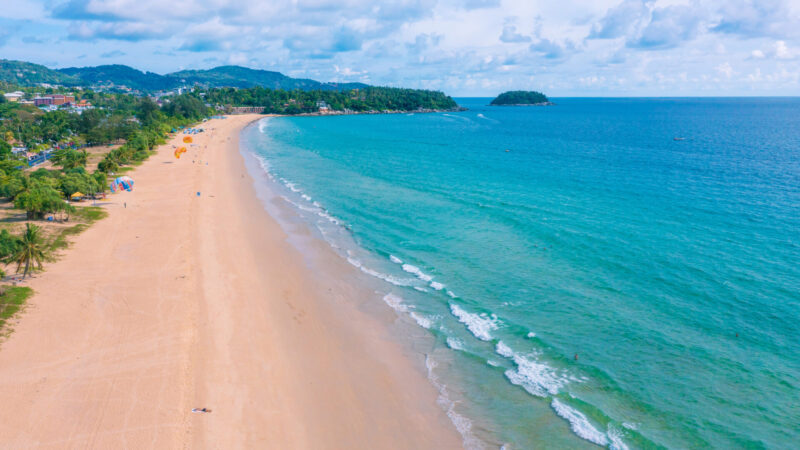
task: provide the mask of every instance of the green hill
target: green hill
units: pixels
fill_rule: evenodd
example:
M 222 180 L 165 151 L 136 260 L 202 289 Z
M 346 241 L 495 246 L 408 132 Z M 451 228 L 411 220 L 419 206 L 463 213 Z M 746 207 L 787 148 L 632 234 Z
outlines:
M 166 76 L 181 80 L 188 84 L 199 84 L 211 87 L 234 87 L 241 88 L 260 87 L 289 90 L 299 89 L 304 90 L 344 90 L 367 87 L 362 83 L 323 83 L 308 79 L 297 79 L 289 77 L 278 72 L 253 69 L 237 66 L 221 66 L 212 69 L 204 70 L 185 70 L 169 74 Z
M 82 83 L 79 78 L 33 63 L 0 59 L 0 81 L 23 86 L 32 86 L 42 83 L 57 84 L 73 86 Z
M 501 94 L 493 100 L 489 105 L 499 106 L 522 105 L 549 105 L 551 104 L 549 100 L 543 93 L 535 91 L 509 91 Z
M 132 89 L 144 91 L 166 90 L 174 88 L 179 86 L 178 81 L 162 75 L 150 72 L 143 72 L 125 65 L 103 65 L 94 67 L 71 68 L 59 69 L 58 71 L 64 74 L 78 78 L 88 85 L 107 85 L 112 84 L 116 86 L 124 86 Z
M 90 87 L 107 86 L 123 87 L 146 92 L 174 89 L 183 86 L 201 85 L 208 88 L 223 87 L 234 87 L 239 88 L 262 87 L 273 89 L 296 90 L 347 90 L 368 87 L 362 83 L 325 83 L 309 79 L 298 79 L 289 77 L 278 72 L 253 69 L 237 66 L 222 66 L 205 70 L 186 70 L 163 75 L 151 72 L 143 72 L 125 65 L 104 65 L 92 67 L 75 67 L 53 70 L 41 65 L 18 61 L 0 60 L 0 82 L 24 86 L 33 86 L 43 83 Z

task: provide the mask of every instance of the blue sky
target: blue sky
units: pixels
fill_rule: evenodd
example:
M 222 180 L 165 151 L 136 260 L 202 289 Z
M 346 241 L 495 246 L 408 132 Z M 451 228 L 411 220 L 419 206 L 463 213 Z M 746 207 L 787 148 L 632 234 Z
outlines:
M 122 64 L 159 73 L 232 64 L 279 71 L 291 76 L 330 81 L 363 81 L 371 84 L 439 89 L 456 96 L 491 96 L 508 89 L 537 89 L 554 96 L 800 95 L 800 0 L 599 0 L 595 1 L 493 0 L 237 0 L 6 0 L 0 11 L 0 58 L 26 60 L 53 67 Z

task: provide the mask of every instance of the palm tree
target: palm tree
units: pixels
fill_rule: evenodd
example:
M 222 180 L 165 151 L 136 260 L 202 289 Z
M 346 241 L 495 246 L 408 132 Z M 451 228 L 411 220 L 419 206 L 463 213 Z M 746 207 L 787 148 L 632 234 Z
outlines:
M 45 245 L 45 241 L 41 234 L 41 229 L 38 225 L 26 224 L 26 228 L 20 239 L 17 247 L 13 254 L 9 256 L 8 262 L 18 263 L 16 271 L 18 273 L 21 267 L 24 265 L 23 279 L 32 271 L 31 265 L 36 264 L 38 269 L 42 269 L 42 262 L 47 259 Z
M 68 148 L 62 149 L 56 151 L 51 159 L 54 164 L 61 167 L 66 170 L 85 166 L 87 162 L 88 154 L 85 150 L 79 150 Z

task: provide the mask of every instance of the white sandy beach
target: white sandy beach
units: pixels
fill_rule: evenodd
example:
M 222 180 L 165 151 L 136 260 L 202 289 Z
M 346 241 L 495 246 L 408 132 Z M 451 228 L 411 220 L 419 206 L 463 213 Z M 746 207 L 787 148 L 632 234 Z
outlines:
M 171 142 L 132 173 L 136 190 L 113 195 L 107 207 L 111 215 L 77 237 L 65 256 L 27 283 L 36 291 L 8 339 L 0 344 L 0 448 L 459 448 L 461 438 L 436 402 L 437 393 L 415 362 L 391 336 L 386 326 L 322 284 L 258 200 L 238 149 L 238 132 L 260 116 L 235 116 L 210 121 L 181 160 L 174 159 Z M 208 407 L 211 414 L 191 414 L 193 407 Z

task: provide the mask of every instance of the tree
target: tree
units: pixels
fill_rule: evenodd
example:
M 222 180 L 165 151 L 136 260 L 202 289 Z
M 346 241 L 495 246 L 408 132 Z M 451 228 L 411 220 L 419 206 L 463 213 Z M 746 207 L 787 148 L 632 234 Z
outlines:
M 0 178 L 0 196 L 10 198 L 14 198 L 25 189 L 23 178 L 19 171 L 16 171 L 11 174 Z
M 119 171 L 119 164 L 111 158 L 104 158 L 98 165 L 98 171 L 106 173 L 113 173 Z
M 97 190 L 96 193 L 103 194 L 106 190 L 108 185 L 108 181 L 107 174 L 102 171 L 98 169 L 92 175 L 93 178 L 97 186 Z
M 88 195 L 93 195 L 98 191 L 98 187 L 94 177 L 91 174 L 76 172 L 66 173 L 59 181 L 59 187 L 62 193 L 68 198 L 73 194 L 77 192 L 81 192 Z
M 61 167 L 65 170 L 72 169 L 78 167 L 83 167 L 87 164 L 88 153 L 84 150 L 77 150 L 69 148 L 65 149 L 61 149 L 56 151 L 51 160 L 54 164 Z
M 10 234 L 7 229 L 3 229 L 0 233 L 0 260 L 7 258 L 15 253 L 19 244 L 19 238 L 15 236 Z
M 28 219 L 39 219 L 43 218 L 45 213 L 52 213 L 65 211 L 69 212 L 75 209 L 63 200 L 60 192 L 53 187 L 49 182 L 41 180 L 35 180 L 31 179 L 28 183 L 27 189 L 18 194 L 14 200 L 15 208 L 25 210 L 27 215 Z
M 17 263 L 16 273 L 19 273 L 20 268 L 24 266 L 23 277 L 24 279 L 31 270 L 31 266 L 35 264 L 38 269 L 42 269 L 42 264 L 47 258 L 47 253 L 46 244 L 41 232 L 41 227 L 34 225 L 28 223 L 12 254 L 6 260 L 7 263 Z
M 11 150 L 12 152 L 12 148 L 10 144 L 3 140 L 0 140 L 0 160 L 5 160 L 10 159 L 12 155 Z
M 158 121 L 159 117 L 159 106 L 153 100 L 148 97 L 141 100 L 136 113 L 136 117 L 140 120 L 141 124 L 146 127 L 150 126 Z

